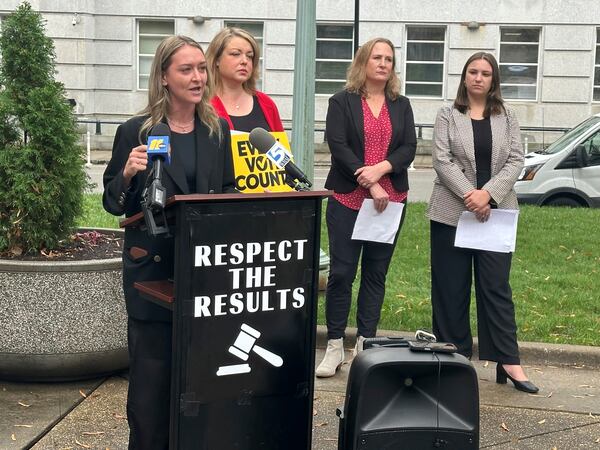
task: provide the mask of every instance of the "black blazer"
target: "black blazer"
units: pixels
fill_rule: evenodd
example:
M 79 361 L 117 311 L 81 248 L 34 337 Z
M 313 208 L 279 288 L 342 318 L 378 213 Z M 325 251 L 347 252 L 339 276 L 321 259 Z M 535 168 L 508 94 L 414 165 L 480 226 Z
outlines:
M 123 255 L 123 285 L 128 313 L 130 317 L 141 320 L 171 321 L 171 311 L 141 299 L 138 291 L 132 287 L 135 281 L 147 281 L 173 278 L 174 266 L 174 239 L 162 236 L 150 237 L 147 232 L 136 228 L 126 228 Z M 196 118 L 195 128 L 196 148 L 196 186 L 188 186 L 183 166 L 173 159 L 171 164 L 164 167 L 162 182 L 167 191 L 167 197 L 177 194 L 235 192 L 233 165 L 231 153 L 229 127 L 224 119 L 220 119 L 223 137 L 220 143 L 216 136 L 209 137 L 208 129 Z M 128 188 L 124 188 L 123 170 L 129 154 L 133 148 L 139 145 L 138 132 L 147 117 L 136 116 L 118 127 L 113 144 L 112 156 L 103 176 L 104 191 L 103 198 L 103 206 L 110 214 L 131 216 L 141 211 L 141 196 L 149 170 L 137 173 L 132 179 Z M 131 254 L 132 247 L 142 248 L 142 252 L 135 251 Z
M 364 166 L 364 121 L 360 96 L 344 90 L 337 93 L 329 99 L 329 104 L 326 120 L 326 136 L 331 154 L 331 167 L 324 187 L 339 193 L 348 193 L 359 187 L 354 172 L 359 168 Z M 386 102 L 392 127 L 392 135 L 386 158 L 392 166 L 392 171 L 389 175 L 393 186 L 398 192 L 409 191 L 407 170 L 414 158 L 416 150 L 416 138 L 412 108 L 408 99 L 404 95 L 394 100 L 386 98 Z

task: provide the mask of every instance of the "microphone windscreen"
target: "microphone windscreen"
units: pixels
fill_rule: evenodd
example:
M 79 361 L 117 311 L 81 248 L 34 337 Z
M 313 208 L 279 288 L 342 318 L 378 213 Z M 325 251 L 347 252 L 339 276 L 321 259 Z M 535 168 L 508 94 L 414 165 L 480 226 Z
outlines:
M 249 139 L 252 145 L 261 153 L 265 153 L 276 143 L 275 139 L 269 132 L 262 128 L 258 127 L 250 131 Z
M 148 137 L 148 147 L 147 152 L 149 164 L 151 167 L 153 160 L 159 159 L 163 161 L 167 164 L 170 164 L 170 146 L 171 132 L 167 124 L 161 122 L 155 125 L 150 131 Z
M 151 129 L 149 135 L 152 136 L 171 136 L 171 132 L 170 129 L 167 124 L 160 122 L 159 122 Z

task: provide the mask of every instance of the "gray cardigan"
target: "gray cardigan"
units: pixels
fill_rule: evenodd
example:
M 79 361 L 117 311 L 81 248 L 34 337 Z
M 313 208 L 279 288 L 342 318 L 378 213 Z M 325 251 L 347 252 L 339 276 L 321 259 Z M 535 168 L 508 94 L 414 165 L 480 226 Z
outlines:
M 432 220 L 453 226 L 457 225 L 460 214 L 466 210 L 463 200 L 464 194 L 476 188 L 476 165 L 473 132 L 471 120 L 468 114 L 463 114 L 452 106 L 444 106 L 438 112 L 434 128 L 434 143 L 432 153 L 433 167 L 437 175 L 426 215 Z M 519 126 L 514 111 L 506 107 L 506 113 L 490 116 L 492 136 L 491 179 L 481 188 L 488 191 L 499 209 L 519 209 L 514 185 L 523 167 L 524 159 Z

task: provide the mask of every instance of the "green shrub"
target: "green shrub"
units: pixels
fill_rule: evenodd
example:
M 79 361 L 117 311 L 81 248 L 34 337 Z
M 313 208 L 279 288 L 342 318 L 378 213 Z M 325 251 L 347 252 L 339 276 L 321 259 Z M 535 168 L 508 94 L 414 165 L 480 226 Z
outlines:
M 54 51 L 52 40 L 45 35 L 44 23 L 40 14 L 32 9 L 29 3 L 25 2 L 3 20 L 0 41 L 1 58 L 0 75 L 0 252 L 9 251 L 14 254 L 31 253 L 54 248 L 73 231 L 76 221 L 82 210 L 82 195 L 87 183 L 84 168 L 83 149 L 77 145 L 76 123 L 70 106 L 66 99 L 63 85 L 55 80 Z

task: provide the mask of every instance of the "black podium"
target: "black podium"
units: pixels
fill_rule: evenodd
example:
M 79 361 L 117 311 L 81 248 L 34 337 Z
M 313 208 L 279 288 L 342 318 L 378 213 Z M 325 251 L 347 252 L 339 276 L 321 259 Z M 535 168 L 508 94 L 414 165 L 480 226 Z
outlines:
M 318 281 L 321 202 L 328 191 L 243 195 L 220 194 L 175 196 L 168 201 L 166 210 L 175 238 L 175 257 L 174 280 L 135 283 L 146 299 L 173 309 L 173 345 L 170 449 L 240 450 L 277 449 L 310 449 L 311 443 L 314 379 L 314 358 Z

